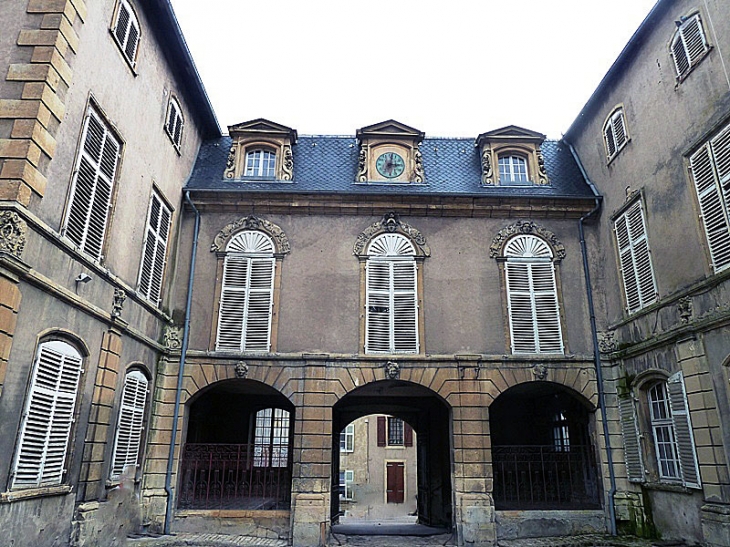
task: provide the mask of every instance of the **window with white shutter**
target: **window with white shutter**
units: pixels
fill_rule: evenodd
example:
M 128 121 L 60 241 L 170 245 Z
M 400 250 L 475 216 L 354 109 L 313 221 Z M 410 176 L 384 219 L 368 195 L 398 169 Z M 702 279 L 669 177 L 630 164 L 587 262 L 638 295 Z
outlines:
M 366 264 L 366 330 L 365 353 L 419 353 L 417 277 L 417 268 L 413 244 L 403 235 L 387 233 L 376 237 L 370 244 L 367 251 L 368 257 Z
M 666 384 L 669 397 L 669 402 L 674 430 L 676 445 L 680 466 L 683 484 L 688 487 L 701 489 L 699 470 L 685 386 L 681 370 L 669 377 Z
M 179 150 L 181 143 L 184 121 L 180 105 L 175 98 L 171 97 L 168 104 L 168 108 L 165 126 L 165 130 L 168 135 L 177 149 Z
M 678 23 L 678 27 L 671 43 L 670 49 L 678 79 L 681 79 L 688 74 L 693 67 L 700 61 L 709 50 L 709 47 L 699 12 L 689 17 L 682 17 Z
M 18 489 L 58 485 L 63 482 L 67 454 L 82 367 L 82 356 L 73 346 L 61 341 L 50 341 L 39 344 L 21 423 L 13 466 L 10 489 Z
M 273 241 L 265 234 L 258 231 L 242 231 L 235 235 L 227 245 L 225 259 L 218 320 L 216 349 L 223 351 L 250 352 L 269 352 L 271 342 L 271 327 L 275 262 Z
M 643 457 L 639 431 L 637 422 L 636 411 L 633 397 L 629 394 L 618 397 L 618 404 L 622 435 L 624 443 L 625 462 L 629 481 L 634 482 L 644 482 L 645 478 L 644 473 Z
M 112 26 L 112 33 L 123 54 L 129 63 L 134 67 L 140 38 L 140 27 L 138 19 L 134 10 L 127 0 L 120 0 L 115 20 Z
M 133 477 L 137 466 L 143 430 L 144 415 L 149 383 L 147 378 L 140 370 L 132 370 L 126 374 L 119 413 L 112 460 L 112 467 L 110 475 L 112 479 L 117 479 L 126 472 Z
M 518 354 L 563 353 L 564 349 L 552 251 L 543 239 L 532 235 L 520 235 L 509 240 L 505 246 L 504 254 L 506 259 L 505 268 L 512 353 Z
M 110 128 L 93 107 L 90 107 L 85 118 L 82 136 L 82 143 L 77 158 L 63 231 L 64 235 L 85 252 L 97 259 L 101 258 L 104 239 L 108 221 L 115 177 L 122 144 Z
M 171 212 L 157 192 L 153 191 L 150 202 L 144 246 L 138 281 L 138 291 L 155 304 L 159 306 L 163 278 L 166 261 L 166 255 L 171 219 Z
M 711 265 L 715 273 L 722 271 L 730 266 L 730 124 L 693 154 L 690 157 L 690 170 L 698 200 L 704 230 L 708 244 L 711 258 Z
M 616 237 L 618 249 L 621 275 L 623 282 L 627 311 L 633 313 L 656 301 L 658 296 L 646 231 L 646 224 L 641 200 L 637 200 L 614 221 L 614 232 Z
M 603 131 L 604 135 L 604 143 L 608 162 L 625 146 L 629 139 L 628 138 L 623 108 L 617 107 L 611 114 L 606 121 Z

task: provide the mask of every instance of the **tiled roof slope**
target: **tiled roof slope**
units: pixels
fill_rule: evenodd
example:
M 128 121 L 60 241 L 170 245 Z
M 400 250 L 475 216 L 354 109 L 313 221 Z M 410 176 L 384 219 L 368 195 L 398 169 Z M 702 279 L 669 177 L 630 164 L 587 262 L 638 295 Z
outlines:
M 366 194 L 419 195 L 504 196 L 531 196 L 589 198 L 594 196 L 584 179 L 568 147 L 560 141 L 546 140 L 542 145 L 545 166 L 550 184 L 543 186 L 484 186 L 480 184 L 481 172 L 479 154 L 472 139 L 425 138 L 420 147 L 422 153 L 426 181 L 422 184 L 386 183 L 354 183 L 358 162 L 358 146 L 354 136 L 301 136 L 292 149 L 294 161 L 293 181 L 260 181 L 223 179 L 223 175 L 231 142 L 228 136 L 203 143 L 186 189 L 191 190 L 228 190 L 249 193 Z

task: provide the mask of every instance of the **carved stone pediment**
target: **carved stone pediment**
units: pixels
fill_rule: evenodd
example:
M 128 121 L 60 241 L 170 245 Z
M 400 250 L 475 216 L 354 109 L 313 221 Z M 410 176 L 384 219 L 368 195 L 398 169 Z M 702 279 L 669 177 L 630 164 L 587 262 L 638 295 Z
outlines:
M 507 140 L 534 141 L 539 144 L 543 142 L 546 137 L 545 135 L 531 130 L 514 125 L 511 125 L 480 134 L 477 138 L 477 144 L 481 146 L 484 141 Z
M 383 219 L 371 225 L 362 232 L 358 237 L 354 245 L 353 254 L 359 257 L 364 257 L 369 243 L 374 237 L 384 233 L 399 233 L 409 238 L 414 245 L 416 256 L 420 256 L 427 257 L 431 255 L 430 248 L 420 231 L 406 223 L 401 221 L 397 213 L 391 212 L 384 215 Z
M 519 221 L 500 230 L 493 239 L 490 248 L 490 258 L 499 258 L 504 256 L 504 247 L 508 240 L 513 236 L 521 234 L 531 234 L 536 235 L 542 238 L 549 244 L 552 249 L 554 258 L 558 260 L 564 259 L 566 255 L 565 247 L 559 240 L 555 234 L 544 227 L 532 221 Z
M 270 236 L 276 248 L 276 254 L 282 255 L 287 254 L 291 251 L 290 244 L 286 235 L 279 226 L 265 219 L 251 215 L 237 220 L 225 226 L 215 237 L 210 249 L 211 252 L 224 252 L 231 238 L 238 232 L 242 230 L 258 230 Z
M 402 139 L 416 139 L 418 143 L 424 138 L 425 133 L 419 130 L 392 119 L 358 129 L 356 135 L 359 140 L 366 137 L 392 137 Z
M 233 125 L 228 127 L 229 134 L 232 138 L 238 136 L 246 134 L 252 134 L 258 136 L 262 136 L 266 135 L 273 136 L 289 137 L 295 143 L 297 139 L 297 131 L 281 124 L 262 118 L 252 120 Z

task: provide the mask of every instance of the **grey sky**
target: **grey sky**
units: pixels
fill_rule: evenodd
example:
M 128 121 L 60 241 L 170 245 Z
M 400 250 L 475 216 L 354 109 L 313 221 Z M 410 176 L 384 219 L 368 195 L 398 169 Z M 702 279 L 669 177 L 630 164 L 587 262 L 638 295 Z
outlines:
M 430 136 L 471 136 L 512 123 L 557 137 L 566 130 L 635 30 L 654 4 L 656 0 L 501 0 L 463 1 L 369 0 L 363 3 L 346 0 L 214 0 L 173 0 L 173 5 L 222 127 L 262 116 L 294 128 L 303 134 L 354 134 L 356 129 L 391 117 L 426 132 Z

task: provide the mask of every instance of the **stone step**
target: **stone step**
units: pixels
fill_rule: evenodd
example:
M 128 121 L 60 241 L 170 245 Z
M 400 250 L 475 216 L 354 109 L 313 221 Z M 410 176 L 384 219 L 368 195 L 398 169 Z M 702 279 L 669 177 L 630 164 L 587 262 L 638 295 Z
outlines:
M 668 541 L 645 539 L 638 538 L 630 536 L 621 536 L 615 537 L 599 535 L 579 535 L 577 536 L 572 536 L 533 538 L 525 538 L 506 540 L 497 540 L 497 547 L 687 547 L 687 544 L 681 541 Z
M 288 540 L 221 534 L 197 534 L 179 533 L 181 534 L 160 535 L 128 536 L 127 541 L 127 547 L 288 547 Z

